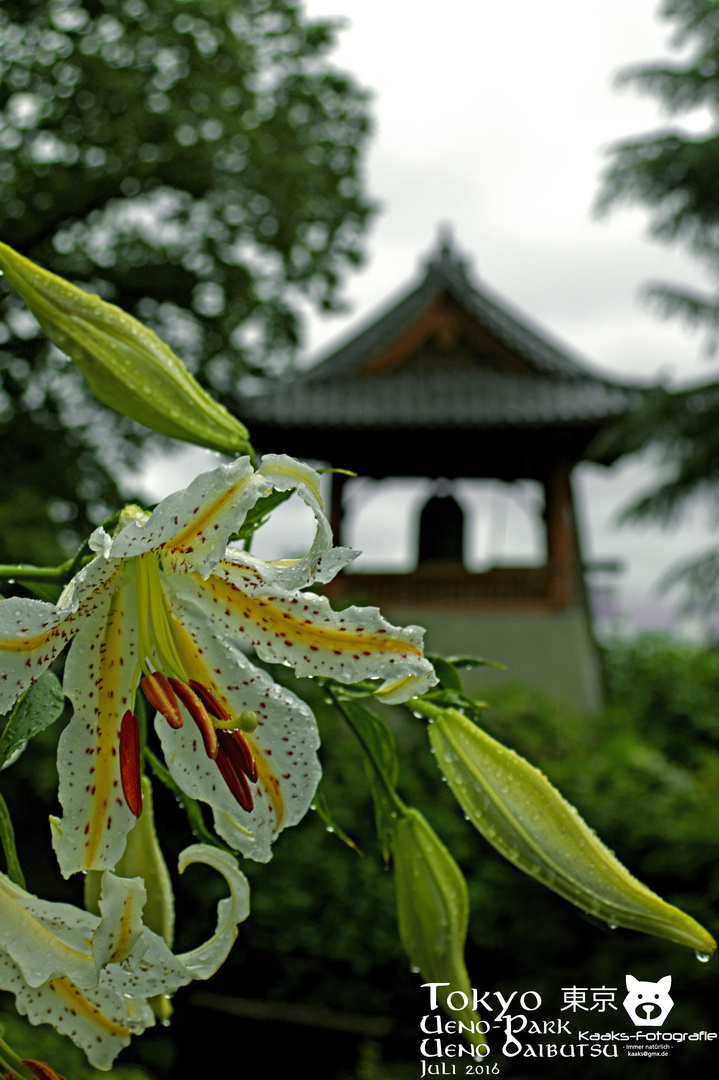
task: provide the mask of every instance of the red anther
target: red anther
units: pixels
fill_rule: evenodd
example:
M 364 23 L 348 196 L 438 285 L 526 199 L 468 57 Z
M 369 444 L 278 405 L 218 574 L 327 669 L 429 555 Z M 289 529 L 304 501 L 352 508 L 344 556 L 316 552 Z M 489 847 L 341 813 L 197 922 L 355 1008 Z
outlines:
M 223 751 L 232 763 L 234 768 L 245 774 L 252 783 L 256 782 L 258 777 L 256 762 L 242 733 L 237 730 L 219 730 L 217 734 Z
M 209 688 L 197 680 L 191 679 L 189 685 L 201 699 L 206 709 L 210 715 L 220 720 L 226 720 L 230 718 L 230 714 L 223 707 Z
M 140 681 L 140 686 L 151 705 L 166 718 L 171 727 L 178 729 L 183 726 L 183 720 L 179 710 L 177 700 L 168 680 L 165 675 L 158 671 L 144 677 Z
M 215 760 L 218 752 L 218 743 L 216 731 L 202 701 L 193 689 L 179 680 L 171 677 L 169 681 L 172 688 L 185 706 L 198 727 L 202 736 L 207 756 Z
M 220 772 L 231 793 L 242 808 L 248 812 L 252 811 L 254 805 L 252 794 L 247 781 L 243 772 L 236 768 L 233 761 L 225 751 L 224 740 L 220 749 L 216 760 Z M 217 733 L 221 737 L 229 733 L 221 731 Z
M 22 1065 L 27 1067 L 35 1076 L 39 1080 L 65 1080 L 65 1078 L 50 1066 L 44 1062 L 30 1059 L 26 1059 L 22 1061 Z
M 122 718 L 120 732 L 120 765 L 121 779 L 123 790 L 127 804 L 133 814 L 139 818 L 142 812 L 141 767 L 139 724 L 136 716 L 129 709 Z

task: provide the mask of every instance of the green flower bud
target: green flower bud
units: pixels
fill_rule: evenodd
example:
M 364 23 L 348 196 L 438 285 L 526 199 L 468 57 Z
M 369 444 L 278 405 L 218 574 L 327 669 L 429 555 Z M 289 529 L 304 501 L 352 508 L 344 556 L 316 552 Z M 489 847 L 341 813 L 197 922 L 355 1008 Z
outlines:
M 611 927 L 622 926 L 658 936 L 692 948 L 700 955 L 712 954 L 717 945 L 709 933 L 691 917 L 667 903 L 633 877 L 544 776 L 518 754 L 502 746 L 455 709 L 432 709 L 429 737 L 439 765 L 466 815 L 480 832 L 505 858 L 586 912 L 607 922 Z
M 8 282 L 25 301 L 47 335 L 79 368 L 93 393 L 103 404 L 161 434 L 233 455 L 251 452 L 247 429 L 199 385 L 182 362 L 155 333 L 127 313 L 40 267 L 0 242 L 0 267 Z
M 407 809 L 394 823 L 391 835 L 391 847 L 395 872 L 400 938 L 413 968 L 418 970 L 427 982 L 437 984 L 438 999 L 447 1013 L 465 1025 L 464 1037 L 475 1046 L 485 1046 L 478 1017 L 471 1007 L 472 991 L 464 959 L 464 949 L 467 932 L 469 904 L 465 880 L 456 862 L 422 815 L 416 809 Z M 447 998 L 461 1006 L 466 999 L 466 1007 L 449 1009 Z

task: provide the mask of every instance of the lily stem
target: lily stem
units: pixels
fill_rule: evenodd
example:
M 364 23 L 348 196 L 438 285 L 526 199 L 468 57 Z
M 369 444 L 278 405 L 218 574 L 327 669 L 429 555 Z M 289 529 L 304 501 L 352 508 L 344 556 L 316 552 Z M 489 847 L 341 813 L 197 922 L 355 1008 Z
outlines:
M 407 811 L 407 807 L 388 780 L 372 748 L 354 722 L 350 714 L 343 706 L 342 700 L 330 684 L 325 684 L 325 689 L 331 698 L 333 703 L 354 734 L 366 755 L 390 802 L 399 815 L 404 815 Z
M 22 1065 L 22 1060 L 2 1038 L 0 1038 L 0 1051 L 3 1051 L 0 1055 L 0 1065 L 3 1070 L 7 1070 L 7 1075 L 18 1078 L 18 1080 L 26 1080 L 27 1073 L 23 1070 L 19 1071 L 16 1065 L 12 1065 L 6 1060 L 6 1056 L 19 1065 Z
M 56 581 L 64 581 L 70 575 L 72 560 L 55 567 L 42 567 L 19 564 L 15 565 L 5 564 L 0 564 L 0 578 L 7 579 Z
M 405 702 L 406 707 L 412 711 L 421 715 L 425 718 L 431 721 L 440 717 L 445 710 L 442 708 L 420 698 L 412 698 Z
M 26 884 L 17 853 L 14 832 L 8 807 L 3 797 L 0 793 L 0 842 L 4 851 L 6 862 L 7 876 L 16 884 L 25 890 Z

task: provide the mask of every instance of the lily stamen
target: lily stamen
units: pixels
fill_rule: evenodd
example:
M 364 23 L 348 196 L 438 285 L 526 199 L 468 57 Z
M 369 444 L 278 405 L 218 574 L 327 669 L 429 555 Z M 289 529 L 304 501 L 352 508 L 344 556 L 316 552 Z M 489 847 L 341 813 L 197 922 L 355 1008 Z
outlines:
M 129 709 L 122 718 L 120 730 L 120 764 L 121 782 L 127 805 L 135 817 L 139 818 L 142 812 L 141 763 L 139 723 L 137 718 Z
M 207 756 L 214 760 L 217 756 L 218 750 L 218 740 L 215 728 L 202 700 L 192 688 L 174 677 L 170 677 L 169 682 L 176 695 L 187 709 L 198 728 L 202 736 Z
M 164 716 L 172 728 L 177 729 L 183 727 L 183 720 L 180 712 L 175 694 L 167 678 L 161 672 L 157 671 L 140 679 L 141 689 L 151 705 Z
M 47 1063 L 31 1059 L 24 1059 L 21 1064 L 28 1068 L 38 1080 L 64 1080 L 66 1079 Z
M 229 752 L 230 742 L 226 740 L 227 736 L 232 736 L 233 732 L 226 732 L 219 730 L 218 735 L 221 745 L 216 761 L 220 772 L 231 794 L 242 808 L 249 813 L 254 807 L 253 797 L 243 769 L 237 766 L 233 755 Z
M 194 679 L 189 679 L 189 685 L 201 699 L 208 713 L 217 720 L 226 721 L 230 719 L 230 715 L 226 709 L 222 706 L 212 691 L 204 684 Z
M 257 765 L 246 741 L 240 731 L 218 731 L 218 737 L 223 753 L 229 758 L 235 769 L 240 771 L 253 783 L 257 781 L 258 776 Z

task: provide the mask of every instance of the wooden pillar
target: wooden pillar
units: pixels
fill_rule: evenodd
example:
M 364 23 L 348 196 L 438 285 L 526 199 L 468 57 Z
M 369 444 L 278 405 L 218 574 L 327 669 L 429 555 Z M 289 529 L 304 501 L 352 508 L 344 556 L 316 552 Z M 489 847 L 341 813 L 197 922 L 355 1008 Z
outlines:
M 331 473 L 331 490 L 330 495 L 329 518 L 334 546 L 342 546 L 344 542 L 343 533 L 343 524 L 344 514 L 343 497 L 345 485 L 349 477 L 340 473 Z M 328 596 L 336 600 L 340 599 L 346 595 L 346 583 L 343 573 L 340 572 L 329 582 L 324 585 L 323 592 Z
M 345 485 L 348 478 L 344 473 L 331 473 L 331 487 L 329 519 L 335 546 L 341 546 L 343 542 L 342 531 L 344 515 L 343 497 Z
M 553 464 L 544 483 L 547 562 L 549 577 L 548 599 L 551 605 L 562 608 L 568 607 L 580 601 L 581 566 L 571 485 L 570 467 L 565 460 Z

